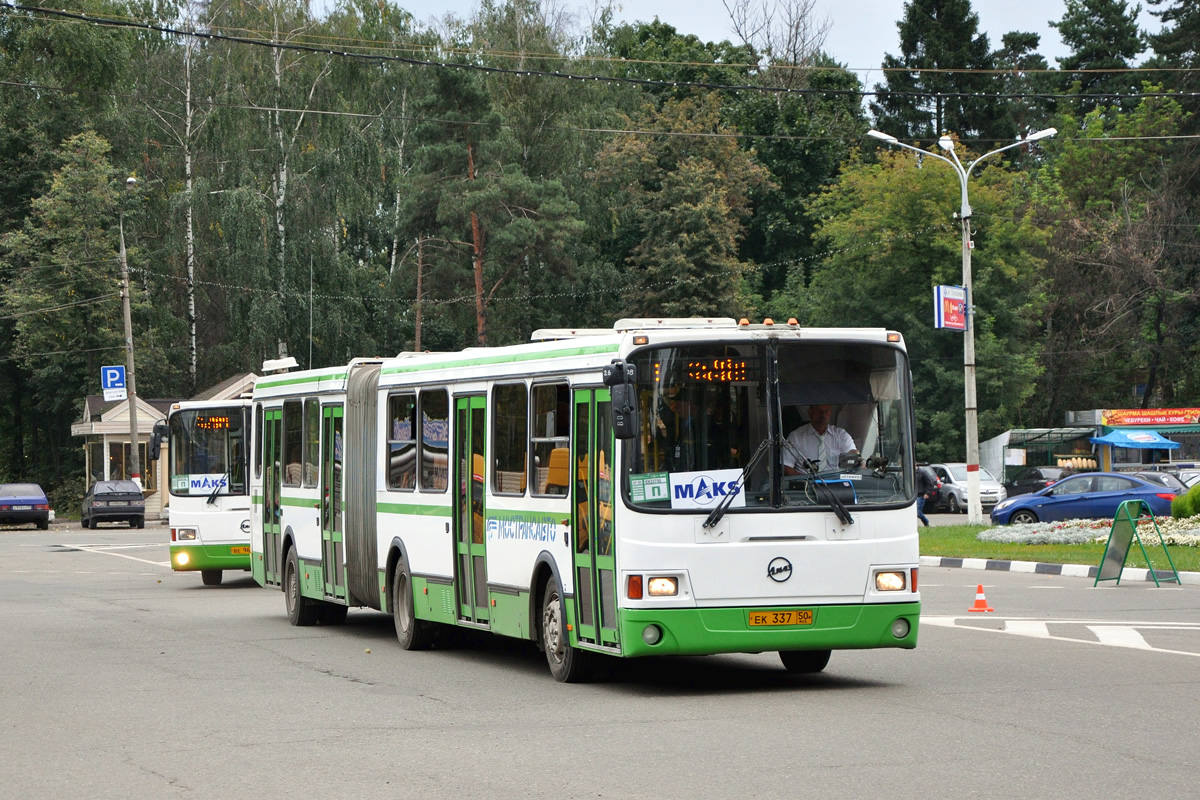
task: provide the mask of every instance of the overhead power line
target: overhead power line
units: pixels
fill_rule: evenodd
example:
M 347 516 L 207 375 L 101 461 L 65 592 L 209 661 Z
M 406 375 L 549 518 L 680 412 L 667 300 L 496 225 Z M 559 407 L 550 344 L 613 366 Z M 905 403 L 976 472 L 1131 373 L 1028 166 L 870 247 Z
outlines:
M 202 31 L 184 30 L 164 25 L 90 16 L 86 14 L 0 2 L 0 8 L 84 21 L 99 26 L 140 30 L 289 51 L 364 61 L 400 63 L 415 66 L 458 70 L 488 74 L 668 88 L 699 89 L 709 91 L 744 91 L 786 95 L 839 96 L 860 98 L 882 94 L 898 97 L 939 98 L 943 99 L 966 98 L 1067 100 L 1074 99 L 1109 100 L 1160 97 L 1200 97 L 1200 92 L 1156 92 L 1065 94 L 1042 93 L 881 91 L 850 89 L 791 88 L 749 84 L 722 84 L 709 82 L 657 80 L 625 76 L 585 75 L 558 71 L 500 67 L 482 64 L 432 60 L 374 53 L 358 53 L 347 50 L 303 44 L 256 39 Z

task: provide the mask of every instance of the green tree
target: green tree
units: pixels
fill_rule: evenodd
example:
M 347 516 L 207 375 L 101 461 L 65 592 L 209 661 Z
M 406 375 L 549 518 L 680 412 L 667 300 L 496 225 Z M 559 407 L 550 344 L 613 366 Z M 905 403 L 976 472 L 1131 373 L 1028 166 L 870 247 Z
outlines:
M 875 85 L 876 100 L 869 105 L 878 128 L 902 139 L 936 140 L 943 132 L 955 131 L 965 138 L 1011 139 L 1014 133 L 1002 107 L 985 94 L 996 92 L 994 77 L 988 73 L 995 67 L 987 35 L 979 31 L 979 16 L 972 11 L 970 0 L 912 0 L 905 4 L 905 16 L 897 24 L 900 37 L 900 56 L 886 54 L 882 65 L 886 73 L 886 83 Z
M 1116 106 L 1120 96 L 1137 91 L 1140 78 L 1126 71 L 1133 65 L 1133 59 L 1144 49 L 1144 38 L 1136 20 L 1142 7 L 1138 3 L 1131 8 L 1125 0 L 1066 0 L 1066 9 L 1061 21 L 1050 23 L 1058 29 L 1063 42 L 1072 50 L 1068 56 L 1057 59 L 1062 70 L 1061 83 L 1063 89 L 1081 95 L 1079 109 L 1085 113 L 1099 105 Z
M 959 207 L 960 183 L 951 168 L 928 158 L 919 164 L 911 154 L 884 152 L 877 164 L 854 157 L 844 167 L 838 182 L 824 191 L 810 212 L 817 223 L 817 240 L 826 253 L 807 288 L 798 272 L 791 288 L 792 307 L 802 324 L 838 326 L 881 326 L 904 334 L 912 364 L 920 458 L 932 460 L 960 459 L 964 444 L 963 343 L 955 333 L 931 328 L 933 286 L 961 283 L 961 230 L 951 214 Z M 1033 391 L 1038 370 L 1035 322 L 1043 301 L 1037 276 L 1044 264 L 1046 234 L 1033 222 L 1027 176 L 1003 169 L 998 161 L 971 178 L 970 194 L 975 229 L 973 257 L 974 313 L 980 434 L 983 439 L 1010 428 Z
M 619 136 L 604 148 L 597 159 L 596 178 L 613 191 L 614 237 L 628 244 L 625 302 L 626 313 L 637 316 L 698 316 L 743 313 L 749 304 L 743 280 L 750 266 L 738 258 L 738 250 L 751 209 L 750 194 L 769 185 L 769 173 L 738 145 L 733 130 L 721 125 L 719 96 L 711 94 L 701 98 L 667 101 L 660 112 L 649 108 L 629 123 L 632 128 L 673 134 L 657 136 Z
M 116 231 L 123 180 L 108 162 L 109 144 L 90 129 L 65 141 L 58 153 L 62 166 L 54 172 L 47 193 L 32 200 L 31 211 L 21 230 L 9 232 L 0 241 L 0 263 L 12 277 L 3 290 L 3 316 L 14 324 L 13 355 L 30 377 L 25 385 L 41 425 L 45 454 L 38 454 L 33 473 L 56 482 L 64 476 L 67 465 L 78 466 L 78 447 L 71 441 L 70 426 L 77 414 L 79 401 L 95 387 L 101 364 L 123 362 L 124 350 Z M 135 306 L 144 302 L 134 285 Z

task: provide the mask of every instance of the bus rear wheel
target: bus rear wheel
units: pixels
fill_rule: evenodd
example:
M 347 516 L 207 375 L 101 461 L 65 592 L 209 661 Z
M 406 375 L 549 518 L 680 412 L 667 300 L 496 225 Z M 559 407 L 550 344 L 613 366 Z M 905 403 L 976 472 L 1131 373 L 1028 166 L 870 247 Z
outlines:
M 210 586 L 216 586 L 222 583 L 223 574 L 222 570 L 210 569 L 205 570 L 201 570 L 201 576 L 203 585 Z
M 544 592 L 541 630 L 542 642 L 550 670 L 554 678 L 559 682 L 574 683 L 585 681 L 590 671 L 590 662 L 591 654 L 571 646 L 566 626 L 565 606 L 556 580 L 552 577 L 547 581 Z
M 421 650 L 428 648 L 432 638 L 432 632 L 429 622 L 416 618 L 411 577 L 405 561 L 401 558 L 395 566 L 391 603 L 397 638 L 401 647 L 406 650 Z
M 780 651 L 779 655 L 785 668 L 789 673 L 798 674 L 809 674 L 821 672 L 827 665 L 831 656 L 831 650 L 810 650 L 808 651 Z
M 285 569 L 283 585 L 286 606 L 290 623 L 295 626 L 311 626 L 316 622 L 318 610 L 316 602 L 302 596 L 298 574 L 298 559 L 295 548 L 289 548 Z

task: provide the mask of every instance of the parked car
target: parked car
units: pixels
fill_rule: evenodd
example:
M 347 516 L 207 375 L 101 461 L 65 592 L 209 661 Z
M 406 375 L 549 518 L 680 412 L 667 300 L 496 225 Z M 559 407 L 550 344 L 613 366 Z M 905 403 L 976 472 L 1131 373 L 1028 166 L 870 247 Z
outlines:
M 1172 473 L 1153 471 L 1138 471 L 1131 474 L 1149 481 L 1160 484 L 1165 487 L 1178 494 L 1186 493 L 1188 486 L 1178 477 Z
M 144 497 L 137 484 L 129 480 L 103 480 L 94 482 L 83 499 L 81 511 L 81 523 L 84 528 L 95 528 L 100 522 L 127 522 L 131 528 L 144 528 Z
M 1019 472 L 1009 481 L 1003 484 L 1009 497 L 1028 493 L 1042 489 L 1071 473 L 1068 469 L 1062 467 L 1046 466 L 1027 467 Z
M 1187 470 L 1181 470 L 1177 473 L 1180 480 L 1189 488 L 1200 483 L 1200 470 L 1189 469 Z
M 1129 500 L 1144 500 L 1156 516 L 1169 516 L 1171 503 L 1177 495 L 1162 484 L 1129 474 L 1102 472 L 1093 472 L 1069 476 L 1041 490 L 1002 501 L 991 511 L 992 524 L 1019 524 L 1082 518 L 1112 518 L 1121 502 Z
M 936 510 L 944 510 L 952 513 L 967 512 L 967 471 L 965 463 L 946 463 L 944 464 L 932 464 L 931 467 L 941 482 Z M 1008 496 L 1004 488 L 986 468 L 980 467 L 979 471 L 980 481 L 980 498 L 983 509 L 986 513 L 999 502 Z
M 17 524 L 34 523 L 38 529 L 47 530 L 51 512 L 46 494 L 37 483 L 11 483 L 0 485 L 0 524 Z

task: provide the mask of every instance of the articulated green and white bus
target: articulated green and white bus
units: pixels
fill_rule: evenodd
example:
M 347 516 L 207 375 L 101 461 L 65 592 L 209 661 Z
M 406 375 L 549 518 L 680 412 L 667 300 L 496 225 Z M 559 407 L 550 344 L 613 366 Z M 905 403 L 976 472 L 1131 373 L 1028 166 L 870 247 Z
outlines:
M 252 574 L 261 585 L 281 587 L 292 624 L 339 624 L 351 605 L 390 612 L 402 648 L 423 648 L 445 627 L 466 627 L 533 641 L 543 650 L 556 680 L 581 681 L 597 656 L 780 652 L 784 667 L 793 672 L 820 672 L 835 649 L 916 647 L 920 606 L 909 363 L 900 334 L 879 329 L 808 329 L 782 324 L 689 320 L 620 320 L 612 330 L 539 330 L 530 344 L 354 361 L 343 367 L 266 375 L 255 385 L 252 468 Z M 805 421 L 810 406 L 821 406 L 853 440 L 855 450 L 821 466 L 787 437 Z
M 251 401 L 244 399 L 220 401 L 191 401 L 172 404 L 166 424 L 168 443 L 170 562 L 174 571 L 199 571 L 204 585 L 220 585 L 224 570 L 248 571 L 250 566 L 250 502 L 248 476 L 248 441 Z

